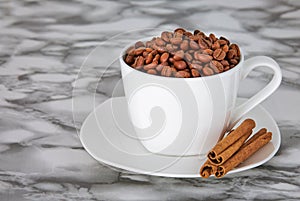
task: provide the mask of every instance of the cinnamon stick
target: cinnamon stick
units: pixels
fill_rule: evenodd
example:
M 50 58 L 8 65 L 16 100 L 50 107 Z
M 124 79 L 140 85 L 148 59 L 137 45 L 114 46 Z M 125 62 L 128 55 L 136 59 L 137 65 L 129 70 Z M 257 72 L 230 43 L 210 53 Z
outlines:
M 208 154 L 208 158 L 212 161 L 217 160 L 215 159 L 219 157 L 218 155 L 228 148 L 230 146 L 236 142 L 239 139 L 246 134 L 248 134 L 255 126 L 255 121 L 251 119 L 247 119 L 243 121 L 240 126 L 239 126 L 233 131 L 228 135 L 216 144 Z M 245 141 L 247 139 L 246 137 Z
M 216 170 L 215 175 L 218 179 L 222 177 L 228 172 L 243 162 L 256 152 L 258 150 L 266 144 L 272 139 L 272 133 L 270 132 L 264 132 L 267 130 L 262 129 L 257 133 L 247 142 L 242 146 L 240 150 L 229 159 L 223 164 L 217 167 L 217 172 Z
M 209 158 L 210 163 L 217 166 L 222 164 L 227 160 L 241 148 L 244 143 L 252 133 L 252 130 L 251 130 L 247 133 L 243 135 L 236 141 L 230 146 L 222 152 L 220 154 L 216 155 L 216 157 L 212 159 L 213 158 Z
M 216 170 L 217 170 L 217 166 L 216 166 L 212 164 L 211 164 L 209 160 L 205 160 L 207 161 L 201 166 L 200 171 L 200 175 L 205 178 L 208 178 L 210 175 L 215 174 Z

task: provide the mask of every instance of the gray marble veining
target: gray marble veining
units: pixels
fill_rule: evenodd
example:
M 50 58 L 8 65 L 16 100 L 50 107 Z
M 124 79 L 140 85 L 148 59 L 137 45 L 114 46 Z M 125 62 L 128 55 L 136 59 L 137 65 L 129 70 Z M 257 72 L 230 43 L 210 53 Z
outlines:
M 257 0 L 245 1 L 232 0 L 226 1 L 122 1 L 72 0 L 68 1 L 2 0 L 0 4 L 0 162 L 0 201 L 47 200 L 300 200 L 300 194 L 300 110 L 300 1 L 292 0 L 261 1 Z M 283 77 L 282 86 L 262 104 L 273 116 L 278 123 L 282 136 L 282 145 L 275 157 L 262 166 L 220 179 L 177 179 L 140 175 L 106 166 L 92 159 L 82 147 L 78 137 L 77 130 L 86 116 L 93 108 L 91 97 L 95 95 L 96 104 L 100 103 L 112 96 L 114 89 L 120 78 L 120 71 L 116 61 L 106 70 L 108 63 L 118 56 L 120 48 L 136 39 L 137 35 L 125 35 L 116 42 L 110 38 L 125 31 L 140 30 L 140 37 L 150 36 L 166 29 L 170 30 L 179 27 L 184 27 L 191 30 L 198 28 L 208 32 L 216 32 L 229 37 L 241 46 L 247 58 L 257 55 L 265 55 L 273 57 L 281 66 Z M 263 69 L 253 72 L 241 85 L 240 96 L 249 97 L 267 83 L 272 75 Z M 83 72 L 79 70 L 82 64 L 92 50 L 99 45 L 103 55 Z M 86 107 L 72 109 L 72 97 L 77 101 L 86 103 Z

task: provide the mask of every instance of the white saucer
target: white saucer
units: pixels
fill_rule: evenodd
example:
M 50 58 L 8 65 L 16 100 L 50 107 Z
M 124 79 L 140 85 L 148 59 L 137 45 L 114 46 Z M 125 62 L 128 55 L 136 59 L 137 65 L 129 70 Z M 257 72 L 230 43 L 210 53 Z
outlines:
M 108 165 L 138 173 L 159 176 L 183 178 L 187 178 L 200 177 L 199 172 L 200 166 L 205 162 L 205 157 L 195 156 L 177 157 L 153 154 L 146 150 L 136 138 L 134 130 L 128 116 L 126 99 L 123 97 L 119 97 L 109 99 L 97 107 L 86 119 L 80 131 L 80 138 L 84 147 L 93 158 Z M 276 123 L 270 114 L 261 106 L 258 106 L 242 118 L 251 118 L 255 120 L 257 125 L 254 131 L 255 132 L 264 126 L 273 133 L 273 140 L 257 152 L 246 161 L 228 173 L 234 173 L 250 169 L 258 166 L 266 162 L 272 158 L 279 149 L 281 139 L 280 132 Z M 238 98 L 237 104 L 243 103 L 246 99 Z

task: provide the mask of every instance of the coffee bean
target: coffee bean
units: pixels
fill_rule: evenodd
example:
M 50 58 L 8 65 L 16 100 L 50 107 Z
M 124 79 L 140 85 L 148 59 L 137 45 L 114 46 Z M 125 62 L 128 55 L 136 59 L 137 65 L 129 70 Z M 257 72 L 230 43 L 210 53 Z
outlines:
M 165 31 L 161 33 L 161 36 L 162 40 L 166 41 L 164 42 L 169 42 L 170 40 L 168 36 L 168 32 Z
M 174 64 L 175 68 L 179 70 L 182 70 L 186 68 L 186 66 L 187 66 L 185 61 L 181 60 L 182 61 L 175 61 Z
M 219 48 L 220 49 L 216 49 L 213 54 L 214 59 L 221 61 L 222 60 L 225 58 L 226 54 L 223 50 Z
M 191 48 L 191 49 L 196 50 L 198 50 L 200 48 L 198 44 L 198 43 L 193 40 L 190 40 L 189 44 Z
M 211 42 L 201 37 L 200 39 L 199 37 L 198 44 L 201 49 L 206 49 L 210 48 L 211 44 Z
M 161 71 L 161 75 L 168 77 L 170 77 L 172 74 L 172 70 L 170 66 L 164 66 Z
M 190 63 L 190 68 L 193 68 L 199 70 L 199 71 L 203 69 L 203 65 L 202 67 L 201 65 L 196 63 L 192 63 L 191 65 Z
M 182 34 L 188 37 L 192 36 L 193 34 L 190 32 L 186 32 L 188 31 L 185 32 Z
M 222 49 L 226 54 L 229 50 L 229 46 L 228 45 L 224 45 L 222 48 Z
M 239 45 L 233 44 L 231 44 L 229 48 L 230 49 L 232 49 L 236 50 L 236 51 L 237 54 L 236 54 L 239 58 L 240 56 L 240 50 L 238 46 Z
M 199 71 L 195 69 L 191 69 L 191 73 L 193 77 L 199 77 L 200 75 Z
M 186 53 L 185 52 L 184 57 L 187 61 L 191 62 L 193 59 L 192 55 L 188 53 Z
M 164 39 L 163 41 L 161 38 L 156 38 L 156 42 L 155 40 L 156 45 L 161 46 L 165 45 Z
M 152 62 L 153 58 L 153 54 L 151 53 L 149 53 L 145 59 L 145 64 L 148 64 Z
M 166 49 L 169 53 L 170 52 L 174 51 L 173 46 L 172 44 L 168 44 L 166 45 Z
M 173 57 L 169 57 L 168 61 L 171 63 L 174 63 L 175 61 Z
M 215 41 L 212 45 L 212 50 L 216 50 L 216 49 L 220 48 L 220 43 L 217 41 Z
M 222 60 L 221 63 L 223 66 L 229 66 L 229 64 L 227 60 Z
M 161 64 L 157 65 L 155 69 L 156 69 L 156 71 L 160 72 L 165 65 Z
M 229 44 L 230 43 L 228 39 L 222 36 L 221 35 L 220 40 L 222 40 L 226 41 L 226 44 Z
M 130 55 L 134 55 L 135 46 L 134 48 L 134 46 L 130 46 L 126 51 L 126 54 Z
M 178 28 L 174 30 L 174 33 L 179 33 L 184 34 L 182 33 L 186 32 L 186 30 L 182 28 Z
M 154 69 L 150 69 L 146 72 L 149 74 L 156 75 L 157 73 L 158 72 Z
M 214 34 L 210 33 L 209 36 L 212 40 L 214 43 L 217 39 L 216 36 Z
M 181 43 L 182 42 L 182 38 L 171 38 L 170 41 L 172 44 L 177 45 Z
M 153 62 L 157 62 L 158 63 L 160 59 L 160 55 L 158 54 L 157 53 L 153 59 Z
M 203 54 L 212 55 L 213 54 L 213 50 L 211 49 L 206 49 L 202 51 Z
M 132 55 L 127 55 L 125 59 L 125 62 L 130 65 L 130 64 L 134 63 L 134 56 Z
M 178 61 L 183 59 L 184 57 L 184 51 L 182 50 L 178 51 L 177 51 L 174 56 L 173 55 L 174 60 Z
M 239 63 L 238 62 L 236 59 L 231 59 L 229 60 L 230 64 L 231 64 L 235 65 Z
M 134 54 L 137 55 L 141 55 L 145 49 L 146 48 L 140 47 L 137 49 L 135 49 Z
M 200 61 L 204 63 L 210 62 L 212 60 L 212 56 L 205 54 L 203 54 L 199 52 L 195 52 L 194 57 Z
M 204 67 L 202 70 L 202 71 L 205 76 L 209 76 L 214 74 L 214 71 L 210 68 L 208 67 Z
M 224 69 L 224 71 L 226 71 L 230 69 L 230 67 L 229 66 L 225 66 Z
M 212 68 L 215 73 L 219 73 L 223 72 L 224 68 L 222 64 L 218 61 L 214 60 L 213 59 L 210 63 L 210 67 Z
M 160 58 L 160 62 L 162 63 L 167 61 L 169 57 L 169 53 L 166 52 L 162 54 Z
M 234 49 L 229 49 L 228 53 L 227 54 L 227 58 L 230 59 L 234 58 L 237 54 L 236 50 Z
M 135 43 L 135 47 L 136 49 L 141 47 L 145 47 L 144 43 L 141 41 L 139 41 Z
M 136 69 L 141 69 L 144 64 L 144 58 L 142 56 L 138 56 L 136 59 L 136 67 L 135 65 Z
M 225 40 L 219 39 L 221 40 L 218 40 L 219 43 L 222 47 L 222 45 L 226 45 L 227 43 L 227 41 Z
M 189 44 L 188 40 L 183 40 L 181 44 L 180 45 L 180 49 L 184 51 L 188 50 L 189 48 Z
M 180 78 L 187 78 L 191 77 L 190 73 L 185 71 L 178 71 L 177 73 L 176 71 L 175 77 Z

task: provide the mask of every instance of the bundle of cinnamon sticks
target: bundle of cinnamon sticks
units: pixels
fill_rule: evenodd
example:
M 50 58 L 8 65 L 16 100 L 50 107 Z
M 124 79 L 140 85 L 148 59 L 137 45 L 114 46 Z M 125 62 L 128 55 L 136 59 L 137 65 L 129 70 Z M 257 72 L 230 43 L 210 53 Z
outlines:
M 208 159 L 206 161 L 202 166 L 200 170 L 200 175 L 205 178 L 207 178 L 213 174 L 218 178 L 222 177 L 231 170 L 236 167 L 243 162 L 272 139 L 272 133 L 267 131 L 266 127 L 261 129 L 249 139 L 247 138 L 252 134 L 252 130 L 256 125 L 254 120 L 250 119 L 246 119 L 234 130 L 231 131 L 210 150 L 207 156 Z

